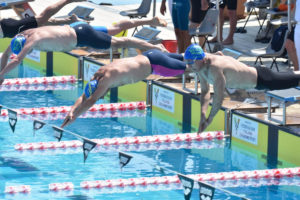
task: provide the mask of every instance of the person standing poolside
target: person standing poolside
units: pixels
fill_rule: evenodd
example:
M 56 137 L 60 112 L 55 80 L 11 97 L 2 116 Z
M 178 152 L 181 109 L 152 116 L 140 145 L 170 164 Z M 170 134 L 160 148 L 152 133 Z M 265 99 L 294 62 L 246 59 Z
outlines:
M 296 24 L 294 35 L 294 37 L 295 45 L 297 54 L 298 62 L 300 59 L 300 1 L 298 0 L 296 2 L 295 18 Z
M 204 19 L 209 8 L 209 6 L 210 0 L 190 0 L 191 7 L 189 15 L 190 22 L 189 27 L 189 29 L 194 29 L 198 28 Z M 198 37 L 199 39 L 199 45 L 203 47 L 204 46 L 205 38 L 203 37 Z
M 179 54 L 169 53 L 163 52 L 156 50 L 149 50 L 140 55 L 134 57 L 119 59 L 114 60 L 113 62 L 107 65 L 101 67 L 94 75 L 91 82 L 87 84 L 84 95 L 83 93 L 75 103 L 66 117 L 61 127 L 65 127 L 71 123 L 79 116 L 83 113 L 87 111 L 91 106 L 95 104 L 98 99 L 103 97 L 108 91 L 111 87 L 112 88 L 127 84 L 131 84 L 145 79 L 151 74 L 154 74 L 164 76 L 176 76 L 184 73 L 186 69 L 186 65 L 183 61 L 183 55 Z
M 191 44 L 191 39 L 188 30 L 189 19 L 188 17 L 190 9 L 190 5 L 189 1 L 183 0 L 173 0 L 172 8 L 172 12 L 171 14 L 175 32 L 177 42 L 178 50 L 179 53 L 183 53 L 186 48 Z M 166 0 L 162 0 L 161 6 L 160 9 L 161 14 L 164 15 L 166 12 Z
M 292 26 L 292 29 L 287 38 L 285 45 L 286 51 L 287 49 L 288 56 L 292 62 L 294 67 L 294 71 L 299 71 L 299 65 L 298 61 L 297 52 L 295 46 L 294 40 L 295 40 L 294 36 L 295 32 L 294 29 L 295 31 L 295 26 Z
M 220 51 L 216 54 L 204 53 L 201 47 L 198 45 L 193 44 L 187 48 L 184 57 L 188 68 L 197 73 L 200 81 L 201 89 L 201 95 L 200 99 L 201 107 L 201 119 L 199 124 L 198 133 L 203 132 L 213 119 L 221 107 L 224 97 L 225 87 L 237 89 L 252 89 L 254 88 L 260 90 L 277 90 L 286 89 L 299 86 L 300 84 L 300 72 L 291 73 L 275 72 L 268 68 L 264 67 L 250 67 L 243 63 L 229 56 L 224 56 Z M 214 93 L 211 110 L 207 118 L 206 115 L 210 98 L 209 84 L 213 84 Z
M 237 19 L 237 0 L 223 0 L 223 2 L 220 6 L 219 14 L 220 28 L 220 38 L 224 46 L 225 45 L 230 45 L 234 43 L 234 39 L 233 39 L 235 31 L 236 31 Z M 227 38 L 223 41 L 223 34 L 224 16 L 224 10 L 225 6 L 227 6 L 229 18 L 230 25 L 229 34 Z M 217 42 L 217 36 L 213 38 L 210 42 Z
M 2 38 L 7 37 L 12 38 L 21 32 L 32 28 L 36 28 L 45 25 L 54 25 L 69 24 L 74 22 L 79 21 L 79 20 L 76 15 L 73 15 L 69 17 L 61 19 L 52 19 L 50 18 L 54 15 L 62 8 L 66 5 L 73 2 L 78 2 L 87 1 L 85 0 L 62 0 L 50 6 L 49 6 L 44 10 L 38 16 L 26 17 L 22 19 L 18 20 L 10 18 L 0 20 L 0 38 Z
M 1 85 L 3 83 L 5 74 L 20 64 L 27 54 L 33 50 L 33 49 L 43 51 L 58 51 L 67 52 L 79 47 L 90 47 L 96 49 L 108 49 L 111 47 L 119 48 L 126 47 L 141 49 L 143 51 L 151 49 L 158 49 L 164 51 L 166 51 L 162 44 L 154 45 L 139 39 L 123 37 L 119 38 L 111 36 L 101 30 L 98 31 L 88 24 L 83 22 L 76 22 L 70 25 L 58 26 L 46 26 L 27 30 L 13 38 L 11 44 L 2 55 L 1 62 L 0 83 Z M 8 58 L 13 53 L 18 55 L 8 63 Z

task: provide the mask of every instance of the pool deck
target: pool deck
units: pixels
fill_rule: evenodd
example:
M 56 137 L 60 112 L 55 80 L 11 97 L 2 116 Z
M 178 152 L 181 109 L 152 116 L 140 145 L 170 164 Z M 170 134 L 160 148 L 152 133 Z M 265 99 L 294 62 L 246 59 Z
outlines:
M 91 15 L 94 19 L 91 23 L 93 25 L 101 25 L 108 26 L 115 22 L 126 18 L 119 14 L 119 11 L 137 8 L 140 5 L 106 6 L 97 5 L 90 2 L 75 2 L 77 3 L 72 3 L 66 6 L 58 12 L 55 16 L 66 16 L 72 9 L 78 5 L 83 5 L 95 8 Z M 246 28 L 248 33 L 244 34 L 236 33 L 234 37 L 234 45 L 224 46 L 242 53 L 242 56 L 238 59 L 248 65 L 253 65 L 256 58 L 257 57 L 251 56 L 250 50 L 264 47 L 268 44 L 259 43 L 254 41 L 256 35 L 259 28 L 258 23 L 255 16 L 251 16 Z M 266 106 L 246 103 L 240 103 L 244 100 L 240 98 L 236 101 L 231 97 L 226 97 L 222 106 L 231 109 L 247 110 L 247 112 L 252 109 L 254 115 L 259 119 L 267 121 Z M 168 23 L 167 27 L 163 28 L 159 27 L 161 33 L 157 36 L 162 39 L 175 39 L 175 35 L 173 30 L 173 26 L 169 12 L 164 17 L 159 13 L 160 3 L 156 3 L 156 15 L 165 19 Z M 292 126 L 294 130 L 299 130 L 300 120 L 300 107 L 298 103 L 287 107 L 287 124 Z M 59 0 L 36 0 L 29 3 L 37 14 L 38 14 L 46 7 L 58 1 Z M 182 90 L 181 79 L 166 79 L 155 76 L 152 76 L 148 79 L 158 79 L 164 83 L 183 92 L 189 93 L 186 91 Z M 15 11 L 11 10 L 2 10 L 0 13 L 0 17 L 16 17 Z M 278 59 L 280 71 L 291 71 L 293 70 L 283 63 L 286 59 Z M 245 98 L 252 98 L 264 100 L 264 94 L 260 93 L 253 96 L 248 94 Z M 224 39 L 228 33 L 229 25 L 227 21 L 224 26 Z M 77 50 L 72 52 L 83 56 L 87 53 L 83 50 Z M 264 65 L 269 67 L 271 63 L 271 59 L 263 59 Z M 240 19 L 237 26 L 240 27 L 244 25 L 245 19 Z M 187 83 L 187 88 L 194 88 L 194 83 Z M 129 50 L 129 55 L 135 55 L 137 51 L 133 50 Z M 275 109 L 275 115 L 282 112 L 280 109 Z M 153 7 L 151 10 L 147 17 L 153 16 Z M 132 34 L 133 29 L 128 31 L 128 35 Z M 101 59 L 102 62 L 106 63 L 109 61 Z M 257 95 L 260 97 L 253 97 Z

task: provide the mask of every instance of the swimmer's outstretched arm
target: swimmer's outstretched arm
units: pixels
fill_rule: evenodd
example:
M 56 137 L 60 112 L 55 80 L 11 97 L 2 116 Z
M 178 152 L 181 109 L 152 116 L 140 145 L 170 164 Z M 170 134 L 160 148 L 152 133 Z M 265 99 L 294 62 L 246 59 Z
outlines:
M 11 53 L 10 46 L 6 49 L 3 62 L 1 59 L 1 64 L 0 81 L 0 85 L 3 83 L 4 79 L 4 75 L 8 72 L 15 68 L 16 67 L 20 64 L 27 54 L 29 52 L 32 50 L 32 47 L 34 43 L 35 42 L 29 41 L 24 45 L 24 47 L 18 56 L 17 56 L 10 61 L 12 62 L 8 63 L 5 67 L 2 67 L 6 64 Z
M 224 93 L 226 82 L 223 72 L 217 68 L 211 68 L 211 74 L 213 74 L 213 79 L 214 95 L 212 105 L 212 107 L 209 115 L 207 119 L 206 117 L 206 113 L 210 97 L 209 91 L 209 87 L 208 82 L 205 87 L 204 84 L 201 84 L 201 119 L 199 125 L 198 133 L 199 133 L 203 132 L 212 121 L 215 116 L 218 112 L 222 105 L 222 104 L 224 97 Z M 202 94 L 202 88 L 204 85 L 204 90 L 204 94 Z M 206 82 L 202 80 L 205 78 L 201 78 L 200 84 L 202 82 Z
M 85 112 L 96 103 L 98 99 L 103 97 L 107 92 L 109 88 L 108 83 L 108 82 L 102 79 L 98 80 L 98 86 L 95 92 L 88 98 L 87 99 L 84 93 L 81 97 L 80 96 L 77 100 L 66 117 L 62 125 L 61 126 L 62 128 L 70 124 L 76 120 L 81 114 Z
M 1 73 L 2 69 L 4 69 L 8 62 L 8 60 L 11 54 L 12 54 L 11 47 L 9 46 L 2 55 L 1 60 L 1 66 L 0 71 Z

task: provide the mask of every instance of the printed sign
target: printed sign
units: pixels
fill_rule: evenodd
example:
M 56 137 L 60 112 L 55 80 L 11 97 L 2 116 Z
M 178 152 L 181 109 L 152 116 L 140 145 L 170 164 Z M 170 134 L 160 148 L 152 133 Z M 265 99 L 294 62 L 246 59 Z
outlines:
M 119 160 L 121 169 L 129 163 L 132 158 L 132 156 L 121 152 L 119 152 Z
M 29 8 L 27 9 L 21 14 L 23 18 L 31 17 L 35 15 L 31 9 Z
M 84 61 L 84 82 L 86 82 L 90 81 L 90 80 L 95 73 L 101 66 L 98 64 L 92 63 L 94 62 Z
M 13 132 L 15 131 L 15 127 L 17 122 L 17 112 L 14 111 L 10 109 L 6 109 L 8 110 L 9 122 L 11 128 Z
M 179 178 L 183 186 L 184 190 L 184 196 L 185 200 L 189 200 L 191 196 L 192 191 L 194 186 L 194 180 L 186 176 L 179 174 L 176 175 L 179 177 Z
M 57 127 L 52 127 L 54 131 L 54 134 L 53 134 L 55 138 L 59 139 L 57 140 L 60 141 L 63 135 L 63 130 Z
M 154 85 L 153 84 L 153 89 L 152 94 L 153 92 L 152 98 L 153 106 L 155 106 L 172 113 L 174 113 L 175 96 L 174 92 L 172 92 L 168 90 L 158 86 Z
M 26 58 L 27 58 L 36 62 L 40 63 L 40 53 L 41 55 L 40 51 L 36 50 L 32 50 L 29 54 L 27 54 Z
M 33 125 L 33 133 L 35 136 L 35 131 L 36 131 L 42 128 L 45 124 L 44 122 L 38 120 L 34 120 Z
M 84 161 L 85 162 L 87 158 L 89 153 L 97 144 L 97 143 L 90 141 L 84 139 L 83 143 L 83 147 Z
M 258 123 L 254 121 L 244 118 L 240 117 L 236 115 L 233 115 L 232 120 L 232 136 L 244 141 L 252 144 L 257 145 L 258 137 Z
M 202 182 L 198 182 L 199 186 L 199 199 L 202 200 L 212 200 L 214 195 L 215 188 L 213 188 L 213 187 Z

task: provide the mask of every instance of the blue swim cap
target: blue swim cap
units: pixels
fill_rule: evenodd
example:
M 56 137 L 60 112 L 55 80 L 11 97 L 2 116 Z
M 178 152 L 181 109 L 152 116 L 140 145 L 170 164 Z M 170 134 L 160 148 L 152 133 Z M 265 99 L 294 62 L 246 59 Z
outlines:
M 18 35 L 14 37 L 11 42 L 11 50 L 13 53 L 18 55 L 22 50 L 25 44 L 26 40 L 25 36 L 23 35 Z
M 199 45 L 195 44 L 191 44 L 186 50 L 184 55 L 184 59 L 197 60 L 202 60 L 205 56 L 205 54 L 203 50 Z
M 87 83 L 84 91 L 85 93 L 86 98 L 89 98 L 91 94 L 92 95 L 94 93 L 97 88 L 98 82 L 98 80 L 93 80 Z

